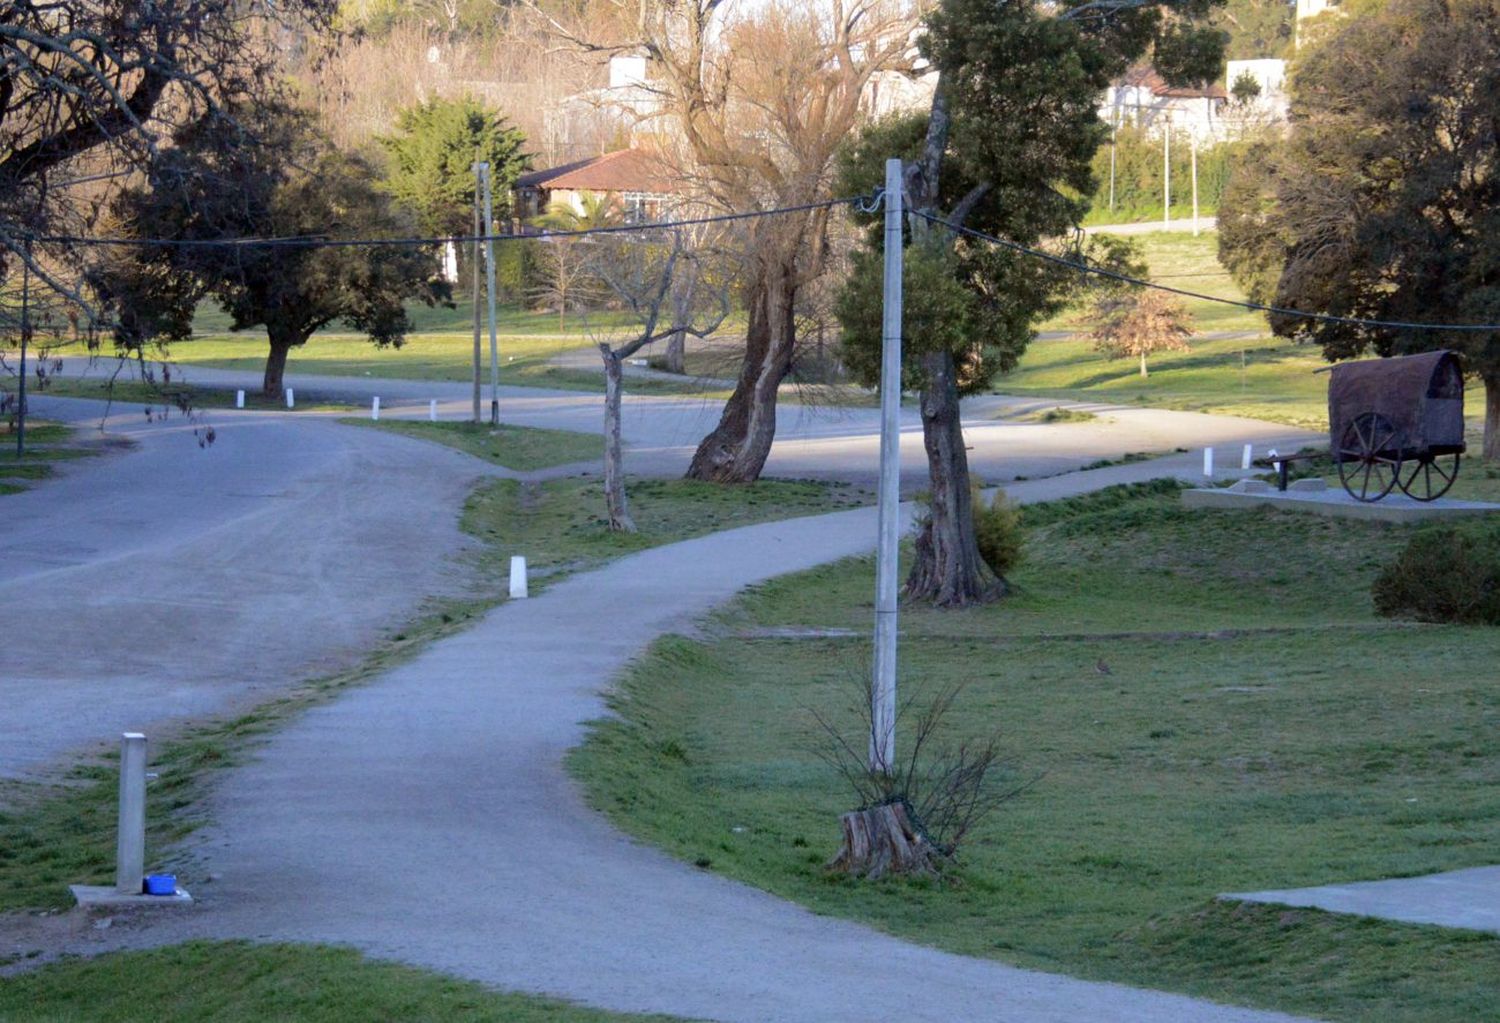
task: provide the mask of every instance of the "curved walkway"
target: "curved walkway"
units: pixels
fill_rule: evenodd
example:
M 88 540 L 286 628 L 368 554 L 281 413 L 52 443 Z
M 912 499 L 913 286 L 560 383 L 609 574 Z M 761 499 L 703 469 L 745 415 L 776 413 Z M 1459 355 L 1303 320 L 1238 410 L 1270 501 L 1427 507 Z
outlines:
M 1214 1005 L 1188 998 L 1032 972 L 916 946 L 847 922 L 823 918 L 756 890 L 694 869 L 621 835 L 585 805 L 563 767 L 564 754 L 584 736 L 585 722 L 606 712 L 599 690 L 657 635 L 684 627 L 749 584 L 868 550 L 874 534 L 873 508 L 738 529 L 645 552 L 493 610 L 481 623 L 374 682 L 308 714 L 272 738 L 255 762 L 231 774 L 216 797 L 216 825 L 198 851 L 216 880 L 199 888 L 199 909 L 108 940 L 152 945 L 195 936 L 349 943 L 371 953 L 515 989 L 555 994 L 608 1008 L 737 1021 L 1007 1021 L 1011 1023 L 1265 1023 L 1290 1017 Z M 1160 466 L 1129 465 L 1015 486 L 1019 500 L 1047 499 L 1162 473 Z M 89 933 L 75 950 L 97 948 L 105 936 Z

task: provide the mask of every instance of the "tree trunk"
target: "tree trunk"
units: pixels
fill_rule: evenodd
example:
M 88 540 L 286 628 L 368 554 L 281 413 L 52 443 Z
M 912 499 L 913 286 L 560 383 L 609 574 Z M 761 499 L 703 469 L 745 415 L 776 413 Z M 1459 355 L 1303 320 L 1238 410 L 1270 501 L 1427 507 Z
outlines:
M 928 459 L 931 494 L 929 516 L 916 537 L 916 559 L 904 587 L 909 598 L 929 601 L 941 607 L 962 607 L 994 599 L 1004 592 L 1004 583 L 996 578 L 980 557 L 974 528 L 971 487 L 963 439 L 953 357 L 947 350 L 924 355 L 923 363 L 926 379 L 921 398 L 924 444 Z
M 685 331 L 679 330 L 669 336 L 663 359 L 663 366 L 666 371 L 677 374 L 685 374 L 685 343 L 686 335 Z
M 620 357 L 605 343 L 600 343 L 599 347 L 605 368 L 605 459 L 604 486 L 609 530 L 635 533 L 636 527 L 628 512 L 623 476 L 621 433 L 622 366 Z
M 1485 415 L 1482 448 L 1483 461 L 1500 464 L 1500 372 L 1492 374 L 1482 374 L 1485 396 Z
M 1141 352 L 1139 356 L 1140 368 L 1140 375 L 1143 379 L 1148 377 L 1147 362 L 1147 357 L 1145 352 Z
M 827 866 L 830 870 L 872 880 L 891 874 L 906 875 L 932 875 L 938 872 L 938 853 L 922 834 L 914 828 L 904 805 L 893 803 L 845 814 L 839 819 L 844 841 L 837 855 Z
M 268 399 L 278 399 L 284 392 L 284 372 L 290 349 L 305 342 L 308 335 L 299 335 L 293 332 L 272 328 L 268 330 L 270 349 L 263 378 L 263 395 Z
M 751 482 L 759 478 L 774 439 L 778 388 L 790 369 L 795 337 L 796 268 L 788 265 L 776 265 L 757 282 L 750 306 L 745 358 L 735 390 L 727 402 L 717 427 L 699 443 L 686 478 L 728 483 Z

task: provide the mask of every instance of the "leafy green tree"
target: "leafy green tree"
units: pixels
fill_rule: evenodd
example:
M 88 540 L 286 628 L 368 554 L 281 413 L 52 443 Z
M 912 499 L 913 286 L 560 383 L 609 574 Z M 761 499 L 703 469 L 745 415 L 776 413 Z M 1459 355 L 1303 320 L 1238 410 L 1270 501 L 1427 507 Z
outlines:
M 390 161 L 385 186 L 396 199 L 416 212 L 422 232 L 432 235 L 460 235 L 470 230 L 475 183 L 474 162 L 487 160 L 490 165 L 495 216 L 502 219 L 510 215 L 512 188 L 516 179 L 530 167 L 523 132 L 507 123 L 504 116 L 470 96 L 454 100 L 436 99 L 404 109 L 397 116 L 394 134 L 378 139 Z
M 360 157 L 335 150 L 302 113 L 266 108 L 255 114 L 240 110 L 235 118 L 214 116 L 178 136 L 154 165 L 149 186 L 129 189 L 114 202 L 112 213 L 124 234 L 187 243 L 133 248 L 95 270 L 95 286 L 117 309 L 117 343 L 127 348 L 190 337 L 193 310 L 201 299 L 211 296 L 230 314 L 234 331 L 263 325 L 270 341 L 262 388 L 268 397 L 281 393 L 287 355 L 335 320 L 366 334 L 379 346 L 400 346 L 411 326 L 404 303 L 411 298 L 432 304 L 447 298 L 447 287 L 432 277 L 437 265 L 432 252 L 408 245 L 331 246 L 288 244 L 193 244 L 246 237 L 342 240 L 410 237 L 416 225 L 374 183 L 374 169 Z M 238 143 L 242 126 L 250 119 L 261 121 L 256 134 L 276 141 L 274 147 L 247 148 Z
M 1330 22 L 1299 58 L 1292 81 L 1292 124 L 1286 140 L 1236 172 L 1221 208 L 1220 257 L 1252 295 L 1289 309 L 1365 319 L 1417 323 L 1500 323 L 1500 161 L 1495 126 L 1500 123 L 1500 3 L 1495 0 L 1394 0 L 1357 7 L 1350 16 Z M 1445 347 L 1462 353 L 1468 370 L 1481 378 L 1486 392 L 1484 458 L 1500 460 L 1500 333 L 1355 326 L 1273 314 L 1271 326 L 1280 335 L 1318 343 L 1330 362 L 1372 352 L 1383 357 Z
M 945 606 L 960 606 L 991 598 L 1002 589 L 979 555 L 959 408 L 959 396 L 984 389 L 1025 350 L 1038 319 L 1053 311 L 1076 283 L 1068 271 L 1005 249 L 969 242 L 924 218 L 937 217 L 1032 246 L 1067 236 L 1083 217 L 1095 186 L 1090 163 L 1109 130 L 1096 113 L 1098 97 L 1113 77 L 1147 52 L 1170 82 L 1216 78 L 1222 59 L 1223 33 L 1193 24 L 1212 7 L 1209 0 L 1162 3 L 1116 0 L 1056 4 L 1035 0 L 944 0 L 929 17 L 921 48 L 940 76 L 929 116 L 876 126 L 846 153 L 840 191 L 862 192 L 882 180 L 881 162 L 892 155 L 913 158 L 908 168 L 910 295 L 904 328 L 906 384 L 919 388 L 932 511 L 917 536 L 917 557 L 906 583 L 907 595 Z M 843 307 L 848 362 L 867 365 L 879 343 L 877 248 L 873 237 L 869 251 L 857 259 Z

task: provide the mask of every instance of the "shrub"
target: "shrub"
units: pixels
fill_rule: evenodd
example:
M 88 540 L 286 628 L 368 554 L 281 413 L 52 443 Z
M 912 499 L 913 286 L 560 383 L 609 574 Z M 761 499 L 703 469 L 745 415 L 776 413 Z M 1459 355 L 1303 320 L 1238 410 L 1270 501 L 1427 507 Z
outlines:
M 978 549 L 983 560 L 998 577 L 1004 579 L 1021 563 L 1024 535 L 1020 509 L 1006 497 L 1003 491 L 997 492 L 992 502 L 987 505 L 976 486 L 972 497 L 973 511 Z
M 1500 625 L 1500 523 L 1485 521 L 1425 530 L 1416 533 L 1393 562 L 1384 568 L 1371 587 L 1376 609 L 1381 616 L 1411 618 L 1425 622 Z

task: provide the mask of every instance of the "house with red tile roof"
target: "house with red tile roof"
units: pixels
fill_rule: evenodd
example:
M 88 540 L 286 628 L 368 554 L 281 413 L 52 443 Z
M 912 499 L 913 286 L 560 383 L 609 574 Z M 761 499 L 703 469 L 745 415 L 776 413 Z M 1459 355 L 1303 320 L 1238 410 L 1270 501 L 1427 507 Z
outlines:
M 657 219 L 685 189 L 657 157 L 642 149 L 630 148 L 522 175 L 515 184 L 515 210 L 523 222 L 542 214 L 554 203 L 563 203 L 582 213 L 584 195 L 591 194 L 612 199 L 628 223 Z

